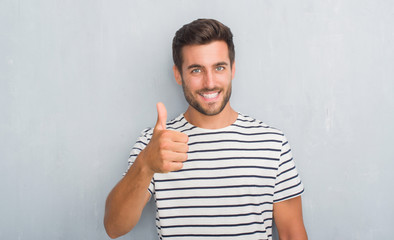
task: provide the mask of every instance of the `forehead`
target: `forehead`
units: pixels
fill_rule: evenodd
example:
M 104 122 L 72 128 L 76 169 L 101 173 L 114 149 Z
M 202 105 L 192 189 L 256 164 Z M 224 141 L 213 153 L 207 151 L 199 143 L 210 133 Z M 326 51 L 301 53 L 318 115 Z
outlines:
M 230 63 L 228 48 L 227 43 L 223 41 L 214 41 L 207 44 L 199 45 L 187 45 L 182 48 L 182 56 L 183 60 L 182 67 L 186 67 L 190 65 L 195 64 L 206 66 L 213 65 L 219 62 L 225 62 Z

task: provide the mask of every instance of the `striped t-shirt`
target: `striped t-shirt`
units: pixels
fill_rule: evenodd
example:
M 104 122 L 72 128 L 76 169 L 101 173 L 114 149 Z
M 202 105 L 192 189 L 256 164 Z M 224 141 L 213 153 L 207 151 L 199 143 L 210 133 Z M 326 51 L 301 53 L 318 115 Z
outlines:
M 298 196 L 303 193 L 303 186 L 296 169 L 289 144 L 282 132 L 250 117 L 240 114 L 235 122 L 230 126 L 220 129 L 204 129 L 193 126 L 181 115 L 167 123 L 167 128 L 185 133 L 189 136 L 189 144 L 188 159 L 181 170 L 168 173 L 155 173 L 148 190 L 154 198 L 157 207 L 156 224 L 160 239 L 272 239 L 273 209 L 273 203 Z M 149 142 L 154 130 L 150 128 L 143 131 L 131 152 L 128 165 L 131 165 L 139 153 Z

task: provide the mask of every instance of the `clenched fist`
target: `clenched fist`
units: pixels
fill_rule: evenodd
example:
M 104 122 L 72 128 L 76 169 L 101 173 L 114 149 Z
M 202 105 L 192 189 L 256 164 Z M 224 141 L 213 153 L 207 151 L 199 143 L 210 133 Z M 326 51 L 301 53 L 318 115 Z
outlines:
M 188 136 L 184 133 L 166 129 L 167 112 L 164 104 L 159 102 L 157 105 L 157 109 L 158 115 L 157 121 L 153 131 L 153 135 L 150 141 L 146 147 L 141 153 L 143 154 L 143 164 L 147 166 L 153 173 L 165 173 L 173 171 L 180 170 L 183 166 L 183 162 L 187 160 L 188 142 Z

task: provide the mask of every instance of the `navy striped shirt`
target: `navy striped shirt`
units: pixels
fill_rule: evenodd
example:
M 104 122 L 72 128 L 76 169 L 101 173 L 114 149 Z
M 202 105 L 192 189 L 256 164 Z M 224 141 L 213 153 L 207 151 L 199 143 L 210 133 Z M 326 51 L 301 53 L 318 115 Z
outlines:
M 181 115 L 167 123 L 167 129 L 183 132 L 189 136 L 189 144 L 188 159 L 181 170 L 164 174 L 155 173 L 148 190 L 155 199 L 157 208 L 156 225 L 160 239 L 272 239 L 273 203 L 298 196 L 303 193 L 303 186 L 293 160 L 289 144 L 282 132 L 248 116 L 239 114 L 237 120 L 230 126 L 220 129 L 203 129 L 192 125 Z M 141 151 L 148 143 L 153 133 L 153 128 L 143 131 L 131 152 L 129 160 L 129 167 Z

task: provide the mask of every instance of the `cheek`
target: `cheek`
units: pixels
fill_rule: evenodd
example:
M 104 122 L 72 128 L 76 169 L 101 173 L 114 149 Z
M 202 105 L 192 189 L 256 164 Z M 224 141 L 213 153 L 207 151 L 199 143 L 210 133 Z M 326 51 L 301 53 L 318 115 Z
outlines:
M 224 75 L 220 75 L 217 79 L 218 80 L 217 83 L 223 86 L 226 86 L 230 84 L 232 79 L 232 78 L 231 74 L 222 74 Z
M 187 89 L 192 90 L 196 90 L 200 88 L 201 88 L 201 80 L 199 78 L 195 77 L 190 77 L 192 78 L 185 79 L 183 83 Z

